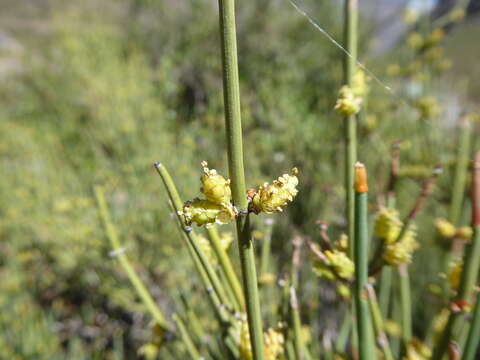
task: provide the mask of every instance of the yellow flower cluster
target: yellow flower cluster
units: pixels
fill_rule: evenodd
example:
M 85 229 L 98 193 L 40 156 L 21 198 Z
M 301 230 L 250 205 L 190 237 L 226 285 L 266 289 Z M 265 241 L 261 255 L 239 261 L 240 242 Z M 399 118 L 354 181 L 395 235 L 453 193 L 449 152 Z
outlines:
M 328 261 L 328 265 L 332 268 L 339 277 L 345 280 L 349 280 L 353 278 L 354 272 L 354 265 L 352 261 L 348 257 L 345 253 L 337 250 L 332 251 L 328 250 L 324 252 L 324 253 Z
M 435 98 L 434 98 L 430 96 L 426 96 L 417 100 L 414 104 L 414 106 L 418 112 L 421 117 L 425 119 L 429 119 L 433 118 L 438 115 L 441 111 L 441 107 Z
M 226 224 L 235 219 L 238 214 L 237 210 L 232 203 L 230 180 L 223 177 L 214 169 L 209 169 L 206 161 L 201 163 L 203 170 L 203 174 L 201 177 L 202 186 L 200 190 L 205 197 L 205 199 L 198 198 L 185 202 L 183 209 L 177 213 L 183 216 L 186 224 L 188 226 L 194 223 L 200 226 L 204 225 L 208 227 L 212 224 Z M 297 168 L 293 168 L 290 174 L 285 174 L 281 176 L 271 184 L 266 183 L 257 190 L 249 190 L 246 195 L 249 199 L 249 211 L 259 214 L 263 212 L 269 214 L 282 212 L 284 207 L 293 201 L 298 192 L 296 188 L 298 184 L 298 180 L 297 176 L 298 172 Z
M 409 344 L 408 343 L 407 348 L 405 360 L 426 360 L 431 358 L 432 354 L 431 349 L 425 344 L 419 340 L 415 338 L 413 338 Z
M 463 268 L 463 262 L 460 258 L 459 260 L 455 261 L 450 264 L 450 270 L 448 275 L 448 279 L 450 284 L 450 286 L 453 290 L 457 290 L 459 286 L 461 277 L 461 275 Z
M 179 212 L 179 215 L 183 215 L 186 223 L 188 225 L 195 223 L 199 226 L 206 225 L 210 225 L 214 223 L 221 224 L 226 224 L 232 221 L 236 215 L 236 211 L 231 204 L 216 204 L 206 200 L 197 198 L 191 201 L 188 201 L 184 204 L 183 211 Z
M 139 355 L 144 357 L 147 360 L 152 360 L 157 359 L 160 350 L 164 343 L 165 335 L 165 331 L 156 323 L 152 326 L 151 341 L 141 346 L 138 351 Z
M 347 249 L 345 245 L 346 241 L 346 235 L 342 235 L 339 240 L 335 242 L 333 249 L 325 250 L 326 251 L 315 250 L 319 256 L 315 262 L 312 270 L 319 277 L 331 282 L 339 281 L 337 282 L 336 287 L 337 294 L 344 299 L 350 299 L 350 289 L 347 283 L 353 279 L 354 275 L 355 267 L 353 262 L 346 253 Z
M 368 83 L 370 79 L 365 73 L 363 70 L 357 69 L 353 77 L 352 82 L 352 91 L 354 96 L 363 100 L 364 97 L 369 94 L 370 89 Z
M 222 224 L 226 224 L 230 222 L 236 217 L 237 213 L 231 202 L 231 196 L 230 181 L 217 173 L 215 169 L 209 169 L 206 161 L 201 163 L 204 173 L 201 178 L 202 186 L 200 190 L 207 199 L 196 198 L 185 203 L 183 209 L 179 214 L 184 216 L 186 226 L 195 223 L 199 226 L 206 225 L 208 226 L 214 223 Z
M 403 224 L 399 217 L 398 211 L 394 209 L 384 207 L 380 207 L 379 211 L 378 211 L 375 223 L 375 235 L 379 238 L 383 240 L 387 244 L 392 244 L 395 242 L 401 231 Z
M 451 239 L 455 237 L 466 241 L 470 240 L 473 234 L 472 228 L 468 226 L 464 226 L 456 228 L 454 225 L 447 220 L 440 218 L 435 220 L 435 225 L 436 229 L 439 235 L 447 239 Z
M 349 116 L 357 114 L 360 110 L 363 99 L 356 96 L 354 90 L 345 84 L 339 91 L 339 96 L 336 102 L 335 109 L 338 113 L 344 116 Z
M 215 169 L 209 169 L 206 160 L 201 163 L 204 173 L 201 177 L 202 186 L 200 190 L 204 195 L 208 201 L 217 204 L 229 204 L 231 200 L 230 180 L 225 179 L 223 176 L 219 175 Z
M 285 174 L 281 176 L 271 184 L 266 183 L 257 190 L 251 198 L 250 207 L 251 211 L 257 214 L 262 212 L 269 214 L 282 212 L 284 207 L 293 201 L 298 192 L 296 188 L 298 184 L 298 180 L 297 176 L 298 172 L 298 168 L 293 168 L 290 174 Z
M 391 244 L 386 244 L 383 255 L 384 260 L 390 265 L 395 266 L 402 264 L 406 264 L 411 263 L 412 259 L 413 253 L 419 246 L 418 242 L 416 240 L 416 230 L 414 225 L 412 225 L 399 240 Z
M 265 360 L 276 360 L 283 354 L 284 350 L 284 336 L 280 331 L 269 328 L 264 334 Z M 242 360 L 252 360 L 253 358 L 251 346 L 249 330 L 247 322 L 243 320 L 241 325 L 239 346 L 240 358 Z

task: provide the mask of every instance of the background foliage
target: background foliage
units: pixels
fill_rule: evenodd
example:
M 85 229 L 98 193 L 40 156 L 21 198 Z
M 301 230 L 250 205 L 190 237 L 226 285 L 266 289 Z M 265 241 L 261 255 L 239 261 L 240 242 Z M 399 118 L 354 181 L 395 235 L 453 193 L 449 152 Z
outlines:
M 173 302 L 182 292 L 199 304 L 201 296 L 191 278 L 191 263 L 179 241 L 166 199 L 151 163 L 161 160 L 170 170 L 185 200 L 198 193 L 199 164 L 202 159 L 226 174 L 226 165 L 217 9 L 213 1 L 130 1 L 51 2 L 8 9 L 7 13 L 18 14 L 17 22 L 5 22 L 4 32 L 16 40 L 15 46 L 4 46 L 1 51 L 0 104 L 0 258 L 0 357 L 14 359 L 54 359 L 131 358 L 150 335 L 147 317 L 121 269 L 109 256 L 109 246 L 97 215 L 92 189 L 95 184 L 104 185 L 125 249 L 162 308 L 168 313 L 174 310 Z M 241 84 L 248 186 L 257 186 L 296 165 L 300 170 L 300 191 L 297 201 L 275 222 L 273 244 L 278 275 L 287 269 L 283 264 L 290 260 L 291 236 L 298 233 L 317 239 L 316 219 L 330 222 L 335 238 L 343 231 L 343 165 L 342 123 L 333 108 L 342 79 L 342 52 L 313 29 L 286 1 L 262 1 L 238 4 L 238 29 Z M 471 104 L 478 99 L 478 69 L 464 53 L 474 51 L 470 44 L 478 30 L 472 23 L 453 29 L 445 41 L 446 53 L 455 61 L 453 69 L 443 74 L 429 72 L 429 82 L 387 75 L 386 69 L 394 60 L 405 68 L 415 55 L 402 39 L 395 48 L 379 55 L 371 51 L 376 30 L 364 25 L 360 45 L 367 66 L 394 88 L 394 96 L 373 80 L 367 113 L 359 121 L 359 158 L 366 163 L 375 182 L 371 202 L 374 211 L 388 180 L 389 148 L 393 140 L 403 140 L 402 163 L 412 172 L 400 182 L 400 209 L 407 212 L 416 196 L 422 171 L 438 163 L 446 167 L 433 198 L 419 221 L 421 249 L 416 255 L 412 276 L 418 308 L 414 326 L 422 333 L 428 310 L 422 304 L 435 301 L 425 285 L 439 282 L 433 219 L 446 214 L 452 180 L 451 172 L 455 151 L 455 124 L 460 112 L 476 110 Z M 327 311 L 334 307 L 333 292 L 313 278 L 308 264 L 302 270 L 302 300 L 314 310 Z M 331 1 L 304 1 L 303 6 L 336 38 L 341 38 L 341 9 Z M 443 109 L 434 119 L 421 119 L 413 104 L 425 94 L 437 97 Z M 317 328 L 332 327 L 336 317 L 318 323 Z M 258 218 L 255 225 L 261 231 L 264 218 Z M 463 223 L 467 224 L 469 207 L 465 207 Z

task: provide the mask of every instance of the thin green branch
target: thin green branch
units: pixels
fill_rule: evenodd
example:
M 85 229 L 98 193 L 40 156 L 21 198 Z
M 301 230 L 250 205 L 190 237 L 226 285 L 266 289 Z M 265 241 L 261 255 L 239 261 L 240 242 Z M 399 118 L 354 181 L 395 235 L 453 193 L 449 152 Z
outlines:
M 236 303 L 240 309 L 245 309 L 245 303 L 240 283 L 233 268 L 232 264 L 228 255 L 224 248 L 221 245 L 219 235 L 216 227 L 211 227 L 207 228 L 207 232 L 212 246 L 227 280 L 228 285 L 234 295 Z
M 355 240 L 354 256 L 355 266 L 355 288 L 354 294 L 357 322 L 359 360 L 370 360 L 375 358 L 375 350 L 373 346 L 373 341 L 370 337 L 371 333 L 369 311 L 367 299 L 368 270 L 368 189 L 365 166 L 357 162 L 355 166 Z
M 118 236 L 116 229 L 111 219 L 110 213 L 106 202 L 103 189 L 99 186 L 95 186 L 94 190 L 100 215 L 112 247 L 113 252 L 126 273 L 138 295 L 147 308 L 157 324 L 166 330 L 170 329 L 166 321 L 164 316 L 152 297 L 144 284 L 136 272 L 123 251 Z
M 384 330 L 384 324 L 383 319 L 374 289 L 371 285 L 367 285 L 369 306 L 370 306 L 370 311 L 372 315 L 373 323 L 378 345 L 379 345 L 383 353 L 386 360 L 394 360 L 392 352 L 389 345 L 388 338 Z
M 228 150 L 228 159 L 233 201 L 239 212 L 236 223 L 240 257 L 244 287 L 244 292 L 247 308 L 247 316 L 254 360 L 264 360 L 263 331 L 259 298 L 253 241 L 250 226 L 250 219 L 247 210 L 248 203 L 246 196 L 245 178 L 243 160 L 243 148 L 239 82 L 236 37 L 235 12 L 235 5 L 234 0 L 219 0 L 219 15 L 223 72 L 223 84 L 225 119 Z
M 469 332 L 463 355 L 462 360 L 474 360 L 479 347 L 480 339 L 480 292 L 477 296 L 475 308 L 473 317 L 472 321 L 472 325 Z M 480 228 L 476 230 L 480 232 Z
M 480 268 L 480 152 L 478 152 L 475 157 L 472 170 L 472 226 L 474 229 L 474 236 L 465 251 L 459 290 L 453 302 L 457 307 L 462 304 L 470 303 L 471 299 L 478 276 L 478 272 Z M 436 346 L 432 359 L 435 360 L 440 360 L 446 352 L 450 341 L 457 340 L 460 335 L 460 329 L 463 322 L 463 308 L 458 311 L 451 311 L 446 325 L 441 337 Z
M 183 217 L 178 214 L 183 205 L 177 190 L 169 173 L 165 167 L 160 163 L 156 163 L 155 167 L 161 178 L 169 195 L 173 208 L 177 215 L 177 218 L 181 225 L 182 231 L 184 238 L 191 249 L 196 256 L 193 258 L 198 260 L 201 266 L 207 275 L 212 285 L 222 304 L 227 305 L 231 305 L 221 282 L 211 264 L 199 245 L 195 234 L 191 228 L 186 226 Z
M 349 253 L 351 258 L 353 258 L 354 250 L 354 235 L 355 197 L 353 188 L 354 178 L 354 167 L 357 157 L 356 120 L 356 115 L 345 117 L 344 122 L 345 156 L 345 177 L 346 205 L 349 246 Z M 345 47 L 350 56 L 345 53 L 344 62 L 344 73 L 345 77 L 344 81 L 347 86 L 352 87 L 353 83 L 353 79 L 356 67 L 357 51 L 358 6 L 357 0 L 345 0 L 345 4 L 344 15 L 345 19 L 344 40 Z

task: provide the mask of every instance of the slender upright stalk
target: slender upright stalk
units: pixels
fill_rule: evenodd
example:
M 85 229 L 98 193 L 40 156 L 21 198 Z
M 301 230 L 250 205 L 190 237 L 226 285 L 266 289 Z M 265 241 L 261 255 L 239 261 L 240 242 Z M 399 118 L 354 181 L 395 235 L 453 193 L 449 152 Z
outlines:
M 460 120 L 459 128 L 458 147 L 456 159 L 456 164 L 453 184 L 452 197 L 449 210 L 449 219 L 452 224 L 456 226 L 460 226 L 461 215 L 463 204 L 467 178 L 471 144 L 471 126 L 468 116 L 464 116 Z M 459 240 L 453 239 L 450 249 L 446 252 L 444 262 L 444 271 L 447 272 L 454 257 L 458 257 L 461 256 L 461 252 L 459 253 L 457 244 Z M 450 291 L 447 281 L 445 284 L 445 292 L 447 295 Z
M 476 283 L 480 266 L 480 151 L 475 156 L 472 171 L 472 226 L 474 229 L 474 235 L 465 252 L 464 259 L 464 263 L 458 293 L 454 300 L 454 304 L 470 303 L 472 294 Z M 432 360 L 441 360 L 448 347 L 449 341 L 453 340 L 457 340 L 460 333 L 460 328 L 463 322 L 463 311 L 451 311 L 446 327 L 435 349 Z
M 463 355 L 462 360 L 474 360 L 479 347 L 480 339 L 480 292 L 477 296 L 475 308 L 473 317 L 472 321 L 472 325 L 469 332 L 467 342 L 464 351 Z
M 158 325 L 166 330 L 170 330 L 164 316 L 142 281 L 139 277 L 123 251 L 118 236 L 116 229 L 112 221 L 105 198 L 102 187 L 96 186 L 94 190 L 101 218 L 105 228 L 112 247 L 112 252 L 119 261 L 127 275 L 138 295 Z
M 356 127 L 356 117 L 354 115 L 344 118 L 344 124 L 345 152 L 345 177 L 346 205 L 349 246 L 349 253 L 351 258 L 353 258 L 354 250 L 354 227 L 355 205 L 353 183 L 354 185 L 354 166 L 357 156 Z M 344 30 L 344 34 L 345 38 L 344 43 L 346 49 L 351 56 L 346 55 L 344 59 L 344 73 L 345 77 L 344 81 L 347 86 L 352 87 L 356 65 L 357 53 L 357 38 L 358 16 L 358 0 L 345 0 L 344 17 L 345 17 Z
M 449 212 L 449 221 L 456 226 L 460 225 L 459 222 L 460 219 L 466 184 L 470 152 L 471 136 L 471 128 L 468 116 L 464 116 L 460 121 L 460 130 L 458 142 L 458 147 L 456 159 L 456 163 L 451 202 Z
M 367 286 L 368 292 L 368 300 L 371 314 L 372 314 L 373 323 L 378 345 L 379 345 L 383 353 L 386 360 L 394 360 L 392 352 L 390 348 L 387 336 L 384 330 L 384 324 L 382 316 L 378 302 L 376 296 L 374 288 L 370 285 Z
M 183 203 L 173 181 L 167 169 L 160 163 L 155 163 L 155 167 L 161 178 L 168 193 L 173 209 L 177 215 L 177 219 L 181 229 L 183 238 L 192 257 L 202 279 L 203 279 L 205 274 L 209 280 L 203 282 L 207 287 L 208 292 L 212 291 L 209 287 L 209 283 L 215 291 L 215 295 L 222 304 L 227 305 L 230 303 L 220 280 L 203 252 L 197 242 L 195 232 L 190 228 L 185 226 L 184 219 L 177 213 L 182 209 Z
M 242 126 L 241 122 L 240 99 L 236 37 L 235 12 L 234 0 L 219 0 L 219 14 L 221 41 L 221 47 L 223 71 L 223 85 L 226 131 L 228 147 L 228 159 L 233 201 L 239 212 L 236 222 L 245 298 L 247 307 L 247 316 L 254 360 L 264 360 L 263 333 L 257 279 L 254 250 L 248 214 L 243 159 Z
M 239 281 L 236 275 L 229 257 L 226 251 L 221 246 L 218 232 L 215 227 L 211 227 L 206 229 L 212 246 L 227 280 L 228 284 L 234 295 L 236 303 L 238 304 L 239 308 L 244 309 L 245 305 L 241 286 Z
M 262 241 L 261 255 L 260 264 L 260 274 L 263 275 L 267 274 L 270 263 L 271 241 L 272 229 L 274 222 L 273 218 L 267 218 L 265 221 L 265 235 Z
M 177 314 L 173 314 L 172 317 L 173 320 L 176 324 L 181 337 L 186 347 L 188 353 L 191 359 L 201 359 L 201 358 L 200 354 L 196 348 L 186 327 L 183 321 Z
M 355 167 L 355 246 L 354 250 L 355 272 L 355 287 L 354 296 L 356 309 L 359 356 L 359 360 L 369 360 L 374 359 L 375 353 L 373 346 L 373 342 L 370 336 L 369 311 L 367 299 L 368 271 L 368 226 L 367 211 L 368 190 L 366 170 L 363 164 L 357 163 Z
M 391 157 L 390 176 L 387 191 L 387 207 L 391 209 L 395 209 L 396 199 L 396 193 L 395 193 L 400 165 L 400 149 L 399 142 L 393 142 L 391 150 Z M 393 272 L 391 267 L 384 267 L 380 276 L 380 281 L 379 302 L 381 313 L 388 317 L 390 306 L 390 302 L 392 291 L 392 280 Z
M 302 237 L 296 236 L 292 241 L 294 249 L 292 255 L 291 285 L 290 290 L 290 299 L 291 319 L 293 326 L 293 338 L 296 360 L 306 360 L 311 358 L 309 353 L 306 347 L 301 329 L 301 320 L 300 311 L 296 289 L 298 289 L 300 264 L 300 255 L 303 242 Z
M 402 264 L 398 267 L 399 283 L 400 299 L 401 317 L 402 339 L 402 343 L 403 351 L 405 351 L 412 338 L 412 321 L 411 298 L 411 293 L 409 276 L 407 264 Z
M 290 288 L 290 303 L 292 319 L 293 329 L 293 338 L 295 354 L 295 358 L 298 360 L 305 360 L 304 353 L 304 347 L 302 334 L 301 327 L 301 322 L 300 318 L 299 311 L 298 301 L 295 288 L 292 285 Z

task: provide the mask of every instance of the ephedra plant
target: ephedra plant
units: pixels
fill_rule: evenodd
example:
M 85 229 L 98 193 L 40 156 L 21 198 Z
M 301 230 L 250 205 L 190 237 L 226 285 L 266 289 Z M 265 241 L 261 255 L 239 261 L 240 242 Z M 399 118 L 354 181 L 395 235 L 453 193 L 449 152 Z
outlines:
M 471 170 L 471 227 L 460 224 L 471 151 L 470 141 L 471 133 L 468 117 L 463 119 L 456 164 L 450 219 L 437 219 L 435 225 L 442 241 L 447 242 L 445 272 L 446 287 L 438 314 L 425 334 L 419 334 L 413 325 L 410 265 L 418 248 L 423 245 L 417 235 L 419 230 L 418 218 L 435 191 L 442 170 L 434 165 L 424 173 L 420 190 L 406 201 L 411 208 L 402 218 L 397 203 L 397 190 L 402 168 L 400 164 L 401 143 L 392 145 L 390 173 L 384 199 L 370 225 L 369 186 L 376 185 L 373 177 L 367 180 L 368 168 L 357 160 L 356 125 L 368 92 L 367 75 L 357 65 L 356 49 L 358 5 L 356 0 L 345 1 L 345 84 L 341 87 L 336 107 L 345 124 L 345 204 L 346 234 L 334 240 L 330 239 L 328 224 L 321 222 L 318 241 L 300 232 L 292 241 L 293 252 L 282 258 L 291 258 L 290 272 L 277 276 L 270 272 L 272 230 L 277 214 L 287 210 L 302 186 L 300 170 L 295 167 L 271 182 L 249 190 L 245 179 L 234 0 L 219 0 L 219 20 L 221 44 L 225 122 L 229 177 L 224 176 L 205 162 L 201 162 L 200 191 L 197 198 L 182 200 L 172 177 L 162 162 L 154 164 L 165 188 L 182 238 L 203 288 L 204 299 L 211 311 L 211 317 L 201 317 L 187 295 L 175 303 L 181 310 L 170 316 L 159 308 L 123 252 L 100 187 L 96 189 L 99 210 L 114 252 L 153 319 L 151 341 L 141 348 L 141 354 L 149 359 L 217 359 L 292 360 L 357 358 L 361 360 L 378 359 L 474 359 L 478 347 L 480 321 L 477 284 L 480 261 L 480 153 L 476 154 Z M 318 278 L 320 283 L 333 285 L 339 300 L 344 302 L 343 314 L 331 314 L 331 319 L 320 318 L 302 299 L 301 268 Z M 268 213 L 267 230 L 261 245 L 261 257 L 256 252 L 258 237 L 253 230 L 254 217 Z M 236 256 L 229 253 L 230 237 L 218 230 L 229 222 L 236 226 Z M 301 252 L 307 250 L 311 260 L 306 267 L 301 260 Z M 339 323 L 334 331 L 322 325 L 333 319 Z M 260 260 L 260 273 L 256 270 Z

